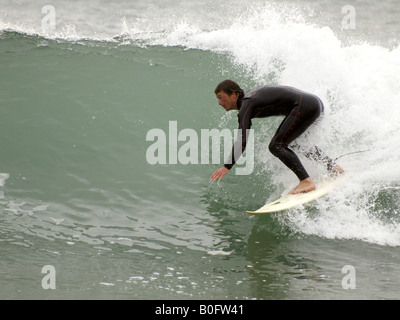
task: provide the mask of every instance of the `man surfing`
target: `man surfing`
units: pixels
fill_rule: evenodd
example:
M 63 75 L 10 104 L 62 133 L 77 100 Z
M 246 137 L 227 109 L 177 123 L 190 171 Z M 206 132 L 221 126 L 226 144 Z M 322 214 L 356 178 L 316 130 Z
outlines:
M 293 194 L 308 192 L 316 189 L 315 183 L 312 181 L 297 155 L 287 146 L 298 137 L 305 132 L 308 127 L 318 118 L 323 111 L 323 103 L 317 96 L 292 87 L 284 86 L 264 86 L 258 87 L 245 94 L 238 84 L 231 80 L 223 80 L 216 88 L 214 92 L 218 100 L 218 104 L 223 107 L 226 111 L 238 110 L 239 132 L 242 136 L 237 139 L 232 149 L 231 155 L 225 162 L 224 166 L 215 171 L 209 179 L 213 181 L 222 179 L 230 170 L 244 151 L 246 147 L 247 139 L 247 130 L 251 128 L 253 118 L 261 118 L 281 115 L 285 117 L 276 132 L 269 145 L 269 149 L 272 154 L 277 157 L 291 170 L 295 173 L 301 183 L 288 193 Z M 337 173 L 344 173 L 343 169 L 339 166 L 331 159 L 322 153 L 318 147 L 314 147 L 306 156 L 322 162 L 326 163 L 328 170 Z

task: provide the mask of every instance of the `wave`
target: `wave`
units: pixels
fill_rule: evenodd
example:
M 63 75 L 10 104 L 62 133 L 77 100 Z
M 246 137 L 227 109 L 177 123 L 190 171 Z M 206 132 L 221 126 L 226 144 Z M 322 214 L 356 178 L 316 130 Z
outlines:
M 153 28 L 143 31 L 134 23 L 126 22 L 124 37 L 149 45 L 176 46 L 205 50 L 229 55 L 232 60 L 232 68 L 240 70 L 239 80 L 247 87 L 254 83 L 265 84 L 273 82 L 294 86 L 319 95 L 325 104 L 325 116 L 313 130 L 313 134 L 300 138 L 301 142 L 319 145 L 334 157 L 360 150 L 370 151 L 344 157 L 339 162 L 351 177 L 351 182 L 319 204 L 319 216 L 312 215 L 312 209 L 302 208 L 283 218 L 281 222 L 302 233 L 332 238 L 357 239 L 387 245 L 400 245 L 400 219 L 399 202 L 400 171 L 396 165 L 400 160 L 400 149 L 392 147 L 400 144 L 399 126 L 400 110 L 397 106 L 400 96 L 400 47 L 390 49 L 367 43 L 344 45 L 330 28 L 307 24 L 302 18 L 268 8 L 260 11 L 251 10 L 224 26 L 208 29 L 189 20 L 168 26 L 156 33 Z M 291 181 L 277 162 L 266 155 L 264 146 L 260 146 L 257 151 L 260 159 L 268 159 L 267 168 L 259 169 L 269 171 L 274 177 L 275 182 L 287 185 Z M 238 73 L 232 70 L 226 70 L 227 77 Z M 320 175 L 321 171 L 315 170 L 314 175 Z M 313 171 L 312 164 L 306 163 Z
M 331 28 L 309 23 L 294 7 L 272 4 L 262 6 L 256 4 L 221 21 L 220 13 L 229 6 L 224 2 L 217 4 L 215 10 L 209 10 L 206 3 L 186 5 L 181 2 L 171 7 L 156 7 L 152 4 L 145 10 L 133 10 L 132 15 L 114 14 L 113 18 L 118 17 L 119 24 L 107 28 L 92 30 L 86 25 L 73 24 L 67 21 L 54 31 L 44 31 L 38 26 L 20 23 L 0 22 L 0 30 L 3 35 L 11 31 L 58 41 L 75 41 L 86 40 L 103 43 L 109 41 L 116 44 L 116 48 L 130 46 L 145 48 L 155 46 L 202 50 L 229 57 L 231 64 L 219 66 L 218 73 L 227 78 L 235 78 L 248 90 L 254 85 L 277 83 L 294 86 L 317 95 L 324 101 L 325 115 L 309 134 L 300 138 L 300 143 L 317 144 L 334 158 L 354 151 L 365 150 L 370 151 L 343 157 L 338 161 L 352 178 L 346 186 L 312 206 L 293 210 L 276 219 L 296 232 L 330 238 L 355 239 L 386 245 L 400 245 L 400 214 L 399 210 L 400 182 L 400 151 L 397 147 L 400 143 L 400 109 L 397 104 L 400 99 L 400 46 L 391 49 L 365 42 L 344 45 Z M 261 142 L 271 133 L 268 123 L 260 123 L 259 147 L 255 149 L 259 163 L 256 176 L 268 171 L 276 185 L 287 185 L 293 182 L 293 178 L 279 162 L 268 154 Z M 323 174 L 322 169 L 303 159 L 311 174 L 318 176 Z

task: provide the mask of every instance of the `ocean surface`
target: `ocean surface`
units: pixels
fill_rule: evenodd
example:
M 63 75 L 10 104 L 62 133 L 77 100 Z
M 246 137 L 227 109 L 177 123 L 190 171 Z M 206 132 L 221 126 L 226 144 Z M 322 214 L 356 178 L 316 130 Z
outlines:
M 112 1 L 0 0 L 0 299 L 258 299 L 400 299 L 400 8 L 396 0 L 339 1 L 183 0 Z M 254 160 L 249 174 L 239 175 L 231 172 L 219 182 L 209 182 L 209 176 L 223 164 L 223 150 L 201 142 L 201 132 L 237 129 L 236 112 L 227 113 L 218 105 L 213 92 L 216 84 L 225 79 L 233 79 L 247 90 L 262 84 L 279 84 L 293 86 L 318 95 L 325 104 L 325 115 L 297 141 L 299 145 L 317 145 L 344 167 L 349 179 L 336 190 L 314 202 L 281 213 L 248 217 L 245 213 L 275 199 L 297 184 L 296 177 L 268 152 L 268 144 L 282 118 L 254 119 Z M 299 155 L 315 182 L 327 175 L 324 167 Z M 211 157 L 214 151 L 221 154 L 220 162 Z

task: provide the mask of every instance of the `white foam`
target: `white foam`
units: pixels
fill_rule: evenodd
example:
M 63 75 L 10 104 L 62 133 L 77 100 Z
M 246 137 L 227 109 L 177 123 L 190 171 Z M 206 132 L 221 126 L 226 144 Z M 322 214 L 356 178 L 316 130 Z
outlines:
M 232 251 L 215 250 L 209 250 L 207 253 L 207 255 L 211 255 L 213 256 L 218 255 L 227 256 L 232 254 L 234 252 Z
M 10 175 L 7 173 L 0 173 L 0 187 L 3 187 L 5 185 L 5 181 L 9 178 Z

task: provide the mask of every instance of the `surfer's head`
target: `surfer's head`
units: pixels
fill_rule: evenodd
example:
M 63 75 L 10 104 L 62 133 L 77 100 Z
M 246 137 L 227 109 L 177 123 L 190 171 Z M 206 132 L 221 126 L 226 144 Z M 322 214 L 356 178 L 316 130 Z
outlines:
M 227 111 L 240 109 L 241 101 L 244 95 L 244 92 L 237 83 L 231 80 L 225 80 L 218 84 L 214 91 L 215 94 L 218 100 L 219 105 L 221 105 Z

